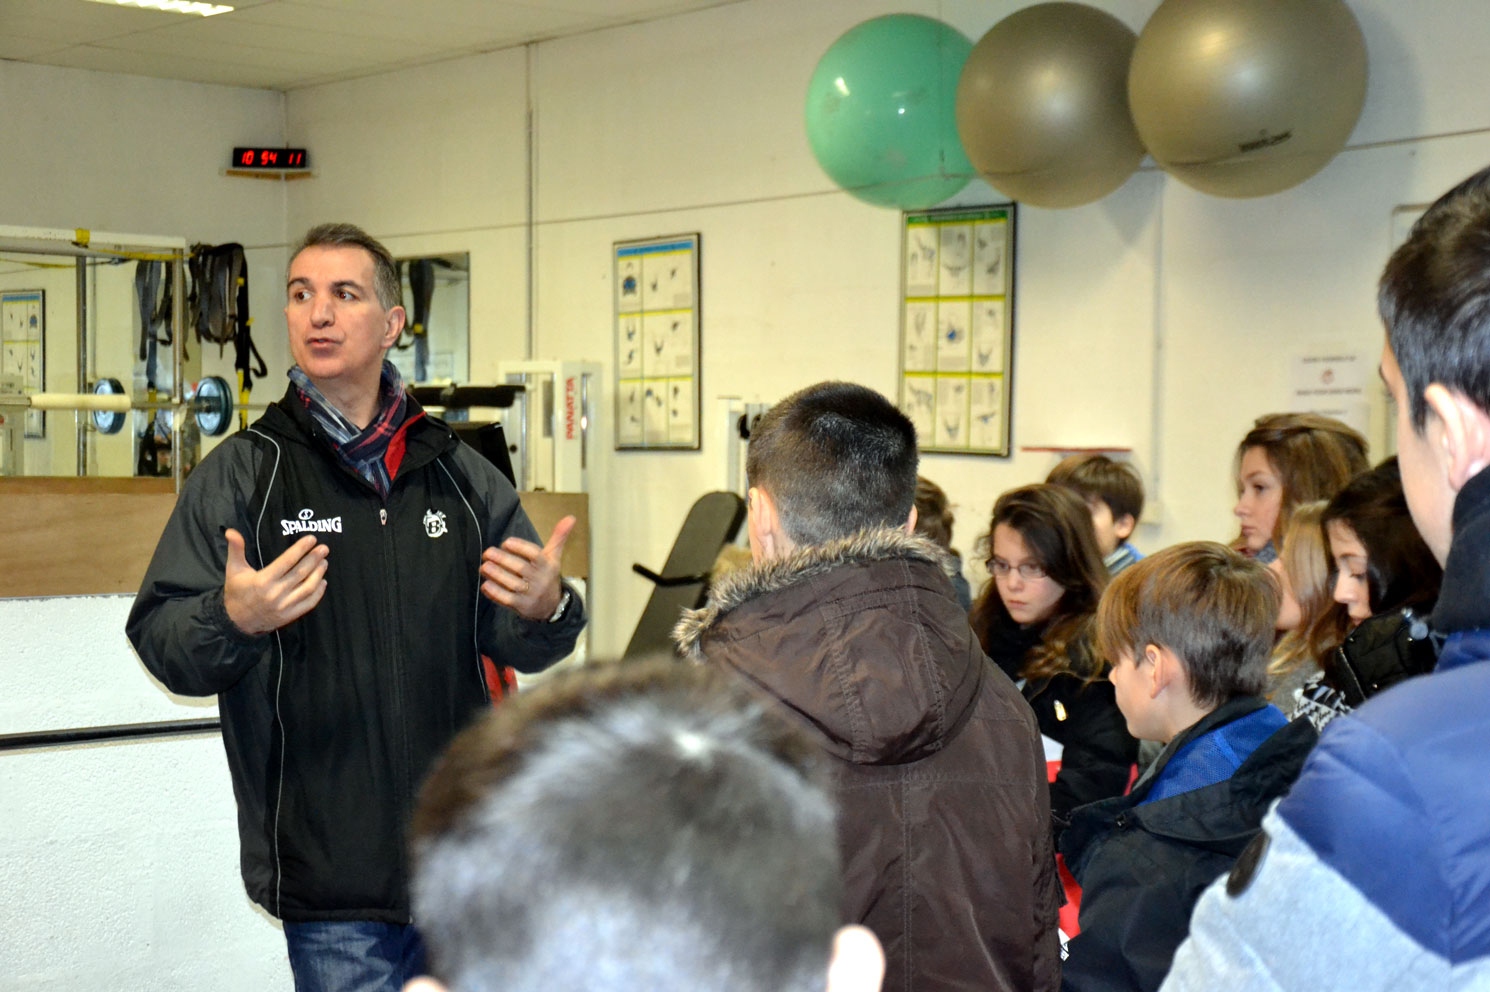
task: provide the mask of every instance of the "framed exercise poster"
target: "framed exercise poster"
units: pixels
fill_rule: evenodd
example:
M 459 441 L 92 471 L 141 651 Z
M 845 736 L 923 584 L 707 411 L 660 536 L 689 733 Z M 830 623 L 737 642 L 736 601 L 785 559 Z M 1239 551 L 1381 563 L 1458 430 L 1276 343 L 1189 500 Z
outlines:
M 0 292 L 0 376 L 18 381 L 21 392 L 28 394 L 45 391 L 45 311 L 43 290 Z M 27 409 L 23 436 L 29 438 L 45 437 L 45 411 Z
M 1009 421 L 1013 315 L 1015 208 L 1012 204 L 907 213 L 903 215 L 901 332 L 900 339 L 900 407 L 916 425 L 921 451 L 1005 456 L 1010 453 Z
M 700 445 L 700 233 L 614 243 L 616 410 L 616 449 L 698 449 Z

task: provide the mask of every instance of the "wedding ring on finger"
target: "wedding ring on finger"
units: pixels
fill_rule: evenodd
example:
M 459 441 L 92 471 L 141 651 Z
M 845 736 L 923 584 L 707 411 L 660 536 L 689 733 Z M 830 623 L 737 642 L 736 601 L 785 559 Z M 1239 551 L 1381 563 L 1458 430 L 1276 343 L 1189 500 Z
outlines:
M 524 595 L 528 593 L 530 589 L 530 585 L 527 580 L 523 580 L 520 592 Z

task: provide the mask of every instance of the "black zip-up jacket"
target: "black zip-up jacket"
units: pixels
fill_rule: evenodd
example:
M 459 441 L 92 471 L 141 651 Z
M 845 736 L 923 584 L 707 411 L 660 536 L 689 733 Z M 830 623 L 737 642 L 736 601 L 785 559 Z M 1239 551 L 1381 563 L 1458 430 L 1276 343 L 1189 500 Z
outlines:
M 165 529 L 127 622 L 127 634 L 147 668 L 175 693 L 219 696 L 224 742 L 238 808 L 242 874 L 250 897 L 279 919 L 410 922 L 405 830 L 422 776 L 453 735 L 489 702 L 480 654 L 523 671 L 540 670 L 570 652 L 585 620 L 577 598 L 558 622 L 528 621 L 479 594 L 481 551 L 511 536 L 540 541 L 506 478 L 411 400 L 404 426 L 389 448 L 403 456 L 387 499 L 341 462 L 292 389 L 253 426 L 227 439 L 192 472 Z M 272 634 L 248 638 L 230 622 L 223 604 L 227 527 L 244 535 L 249 565 L 261 569 L 308 531 L 329 547 L 326 594 L 311 612 Z
M 1261 821 L 1271 803 L 1290 789 L 1318 736 L 1306 719 L 1297 719 L 1274 732 L 1226 780 L 1144 804 L 1163 767 L 1187 744 L 1268 705 L 1259 697 L 1238 697 L 1225 703 L 1175 738 L 1129 794 L 1076 808 L 1059 844 L 1068 866 L 1083 889 L 1079 935 L 1072 939 L 1063 971 L 1062 992 L 1153 992 L 1160 987 L 1187 932 L 1192 911 L 1204 889 L 1228 870 L 1260 830 Z
M 1089 682 L 1071 673 L 1028 681 L 1019 676 L 1030 650 L 1041 642 L 1045 625 L 1019 626 L 1011 622 L 993 625 L 980 633 L 980 641 L 991 659 L 1019 686 L 1035 714 L 1041 734 L 1062 745 L 1061 768 L 1050 788 L 1053 829 L 1057 837 L 1067 824 L 1072 810 L 1085 804 L 1122 794 L 1131 782 L 1139 744 L 1128 732 L 1125 718 L 1117 707 L 1114 688 L 1105 677 Z M 1090 650 L 1089 642 L 1072 642 L 1067 652 Z

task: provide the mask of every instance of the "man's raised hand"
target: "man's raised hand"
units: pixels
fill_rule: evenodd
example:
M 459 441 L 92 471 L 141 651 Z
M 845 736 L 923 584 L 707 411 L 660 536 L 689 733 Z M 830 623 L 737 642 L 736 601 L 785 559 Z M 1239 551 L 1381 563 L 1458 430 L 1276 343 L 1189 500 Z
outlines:
M 228 548 L 224 587 L 224 606 L 230 619 L 243 633 L 256 636 L 276 630 L 303 616 L 318 604 L 325 592 L 328 548 L 312 535 L 305 535 L 262 569 L 254 570 L 246 560 L 244 539 L 238 531 L 230 528 L 225 532 Z
M 576 523 L 575 516 L 566 516 L 557 523 L 546 544 L 542 546 L 514 537 L 507 538 L 499 548 L 488 547 L 483 553 L 480 571 L 482 593 L 495 602 L 512 609 L 529 620 L 548 620 L 559 606 L 562 589 L 560 571 L 564 546 Z

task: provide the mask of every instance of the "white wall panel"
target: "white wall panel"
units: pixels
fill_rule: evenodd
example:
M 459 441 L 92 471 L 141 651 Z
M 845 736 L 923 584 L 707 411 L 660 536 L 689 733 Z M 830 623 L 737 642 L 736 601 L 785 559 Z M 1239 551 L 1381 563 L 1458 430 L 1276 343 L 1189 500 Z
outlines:
M 0 903 L 0 990 L 63 988 L 171 992 L 206 989 L 246 992 L 291 987 L 281 929 L 249 902 L 239 877 L 236 814 L 222 743 L 215 732 L 191 737 L 137 740 L 0 753 L 0 873 L 8 894 Z M 143 722 L 202 719 L 216 716 L 215 701 L 171 696 L 143 670 L 122 632 L 132 596 L 0 599 L 0 629 L 9 632 L 0 667 L 0 734 Z

